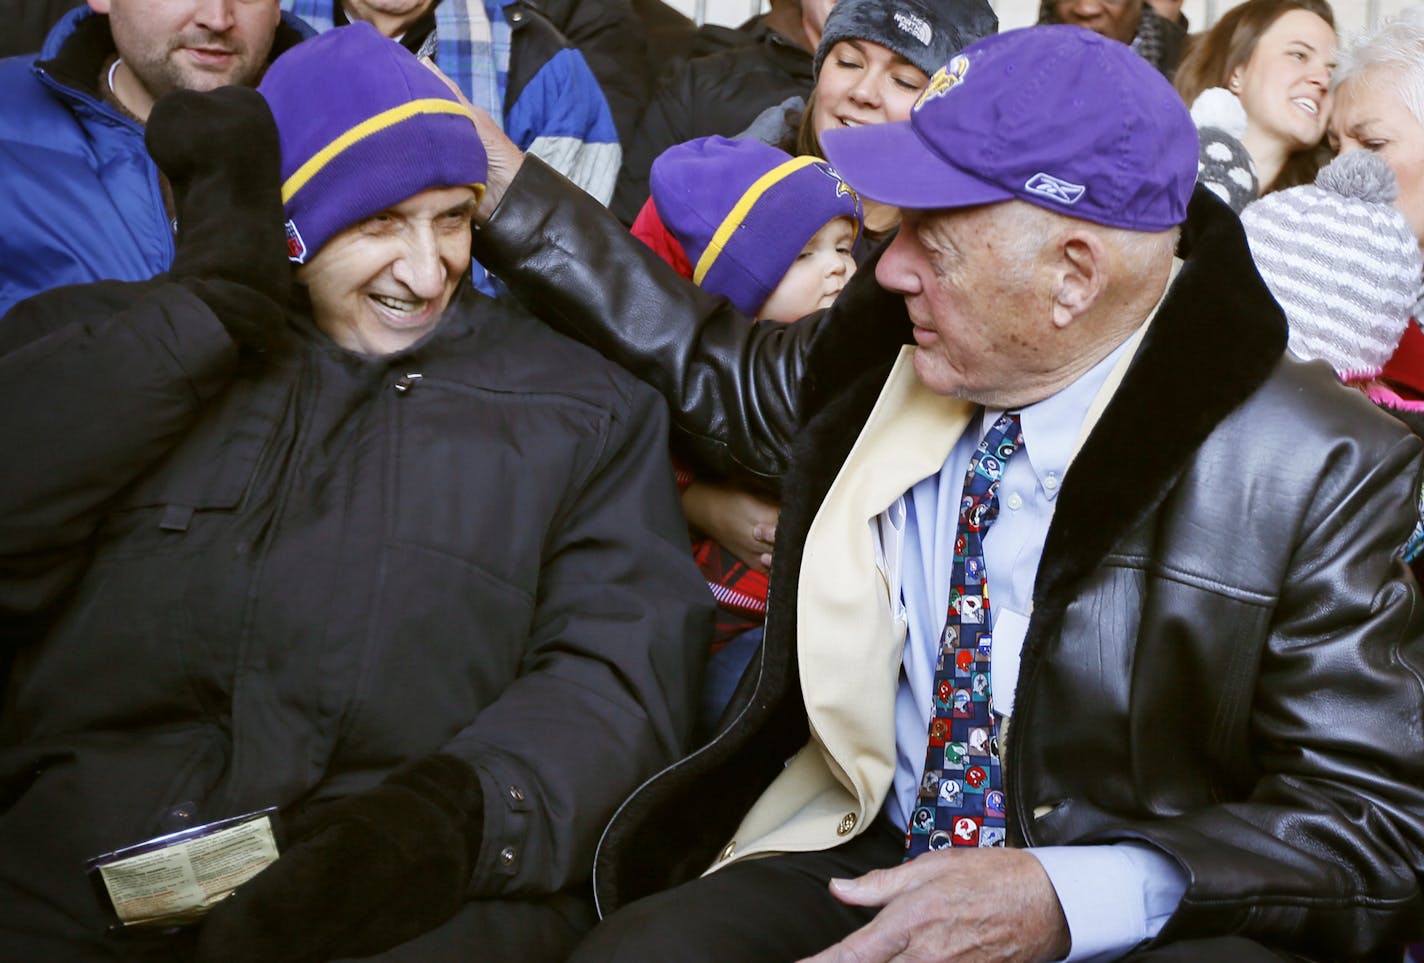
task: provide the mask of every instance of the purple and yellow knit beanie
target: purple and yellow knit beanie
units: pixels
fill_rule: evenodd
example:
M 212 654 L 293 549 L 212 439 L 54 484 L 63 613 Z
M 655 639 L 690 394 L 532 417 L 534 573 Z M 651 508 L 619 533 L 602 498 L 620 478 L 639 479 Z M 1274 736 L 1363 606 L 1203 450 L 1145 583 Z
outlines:
M 763 306 L 809 240 L 828 222 L 841 216 L 854 220 L 858 233 L 864 219 L 860 199 L 825 160 L 809 156 L 794 157 L 758 140 L 733 140 L 713 135 L 669 148 L 653 162 L 650 173 L 651 197 L 664 226 L 683 248 L 692 267 L 692 280 L 704 289 L 726 297 L 744 313 L 752 316 Z
M 287 221 L 288 257 L 303 264 L 337 233 L 429 188 L 469 185 L 482 192 L 488 161 L 470 112 L 441 81 L 400 44 L 385 37 L 367 23 L 357 23 L 332 30 L 294 46 L 274 62 L 257 89 L 266 99 L 277 124 L 281 149 L 282 198 Z

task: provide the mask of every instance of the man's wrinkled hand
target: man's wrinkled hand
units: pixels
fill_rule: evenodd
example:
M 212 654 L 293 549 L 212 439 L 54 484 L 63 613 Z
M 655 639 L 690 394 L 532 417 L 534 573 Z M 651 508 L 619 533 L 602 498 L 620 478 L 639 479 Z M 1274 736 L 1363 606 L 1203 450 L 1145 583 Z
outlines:
M 832 880 L 831 891 L 843 904 L 882 908 L 873 921 L 808 961 L 812 963 L 880 963 L 894 960 L 932 963 L 939 961 L 1010 961 L 1036 963 L 1063 958 L 1071 948 L 1067 924 L 1049 878 L 1032 854 L 1011 848 L 963 848 L 929 852 L 899 866 L 872 872 L 853 880 Z

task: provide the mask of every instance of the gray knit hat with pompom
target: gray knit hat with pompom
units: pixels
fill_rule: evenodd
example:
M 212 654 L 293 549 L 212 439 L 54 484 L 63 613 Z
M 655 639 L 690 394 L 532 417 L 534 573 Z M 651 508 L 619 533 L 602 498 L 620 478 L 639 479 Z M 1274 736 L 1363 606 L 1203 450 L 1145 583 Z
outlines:
M 1379 156 L 1363 150 L 1342 155 L 1318 173 L 1316 183 L 1273 193 L 1247 206 L 1240 216 L 1258 270 L 1287 316 L 1290 351 L 1301 358 L 1326 360 L 1345 381 L 1375 377 L 1393 353 L 1413 310 L 1421 279 L 1421 253 L 1412 229 L 1393 203 L 1398 191 L 1393 173 Z

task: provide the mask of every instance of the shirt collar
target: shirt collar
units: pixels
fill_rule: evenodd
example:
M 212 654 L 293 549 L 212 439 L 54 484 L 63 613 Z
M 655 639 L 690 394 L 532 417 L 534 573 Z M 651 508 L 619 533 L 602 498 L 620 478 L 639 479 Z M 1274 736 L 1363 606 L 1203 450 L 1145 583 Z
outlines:
M 1048 500 L 1055 500 L 1075 444 L 1089 409 L 1108 376 L 1133 339 L 1129 338 L 1110 352 L 1094 366 L 1070 384 L 1051 396 L 1020 410 L 1024 452 Z M 980 427 L 980 438 L 1005 410 L 985 408 Z

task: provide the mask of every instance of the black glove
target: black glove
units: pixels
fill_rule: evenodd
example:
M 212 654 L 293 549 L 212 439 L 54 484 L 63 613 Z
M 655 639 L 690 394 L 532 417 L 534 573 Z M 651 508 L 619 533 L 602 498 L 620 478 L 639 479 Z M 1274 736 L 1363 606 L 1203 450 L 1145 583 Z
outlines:
M 437 754 L 416 761 L 393 773 L 372 790 L 327 803 L 295 817 L 290 827 L 288 846 L 278 860 L 213 908 L 199 929 L 197 958 L 204 963 L 252 961 L 298 963 L 371 955 L 420 935 L 450 918 L 462 904 L 482 838 L 483 798 L 478 776 L 471 766 L 449 755 Z
M 251 88 L 225 87 L 208 92 L 179 90 L 162 97 L 152 109 L 144 133 L 149 152 L 172 186 L 177 216 L 176 253 L 168 276 L 191 289 L 208 304 L 236 341 L 256 347 L 266 347 L 282 326 L 291 283 L 281 199 L 280 150 L 277 128 L 264 98 Z

